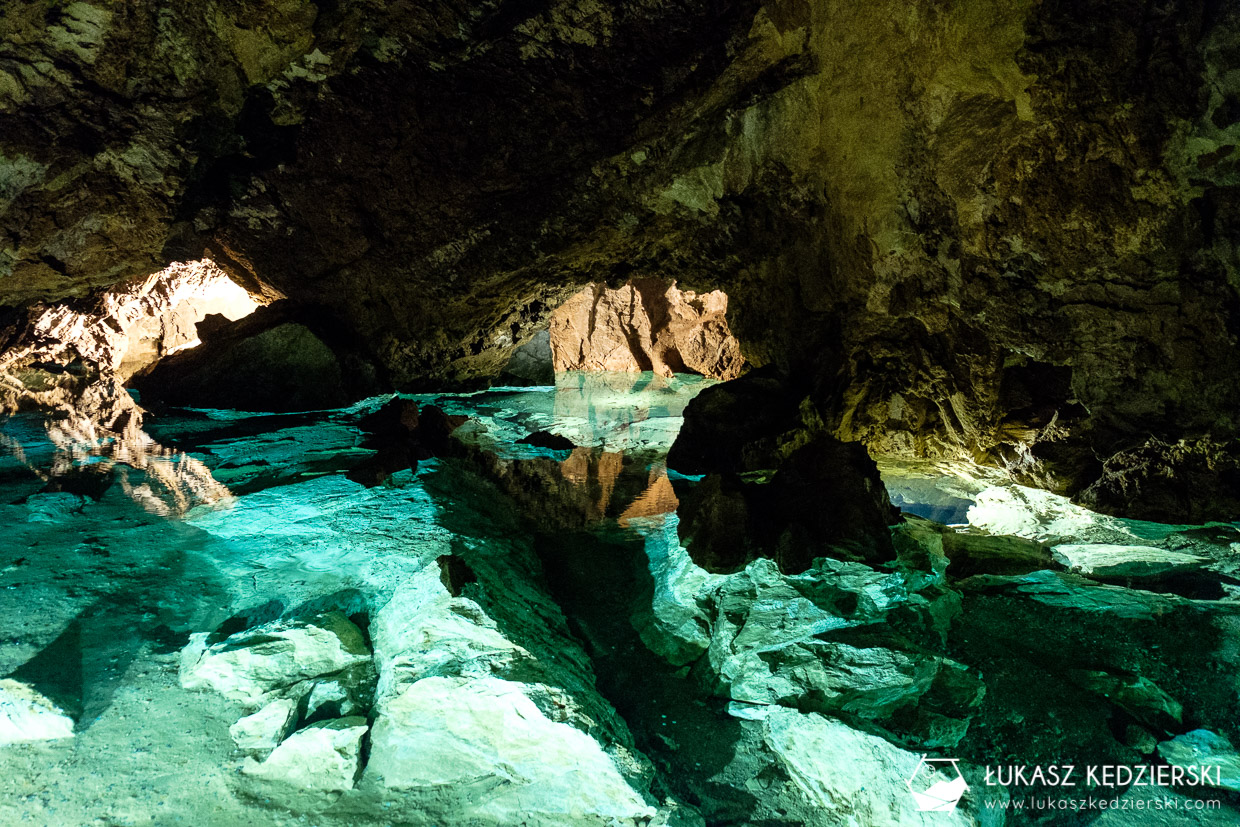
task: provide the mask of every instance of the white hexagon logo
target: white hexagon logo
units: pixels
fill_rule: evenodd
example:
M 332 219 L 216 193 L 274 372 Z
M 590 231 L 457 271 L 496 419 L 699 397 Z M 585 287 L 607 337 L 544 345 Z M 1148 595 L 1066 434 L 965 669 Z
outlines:
M 958 759 L 950 758 L 929 758 L 922 756 L 911 777 L 906 782 L 919 810 L 925 812 L 950 812 L 954 811 L 960 799 L 969 788 L 958 766 Z

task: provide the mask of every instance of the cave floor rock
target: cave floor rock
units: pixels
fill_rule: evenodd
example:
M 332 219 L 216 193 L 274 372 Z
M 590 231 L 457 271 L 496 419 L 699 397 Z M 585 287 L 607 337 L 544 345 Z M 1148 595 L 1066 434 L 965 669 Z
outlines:
M 902 824 L 1236 824 L 1240 798 L 1228 789 L 1129 788 L 1091 792 L 1132 801 L 1181 801 L 1153 822 L 1136 813 L 1015 812 L 1002 807 L 1031 794 L 1064 800 L 1063 790 L 987 787 L 984 767 L 1017 763 L 1162 764 L 1159 747 L 1200 729 L 1239 744 L 1240 526 L 1165 526 L 1106 517 L 978 468 L 930 463 L 879 463 L 891 500 L 913 518 L 892 529 L 897 559 L 873 565 L 825 558 L 794 574 L 762 558 L 729 575 L 699 569 L 678 541 L 676 487 L 695 484 L 664 465 L 686 404 L 711 379 L 647 374 L 562 374 L 554 386 L 405 397 L 454 425 L 448 449 L 365 486 L 347 475 L 377 452 L 364 427 L 392 398 L 373 398 L 346 409 L 291 415 L 175 410 L 145 423 L 148 437 L 200 464 L 231 496 L 185 509 L 163 507 L 178 479 L 51 441 L 40 418 L 24 414 L 0 422 L 6 453 L 0 457 L 0 675 L 10 696 L 37 700 L 47 739 L 0 746 L 0 824 L 465 824 L 783 825 Z M 952 816 L 917 812 L 904 779 L 925 755 L 956 758 L 969 787 Z

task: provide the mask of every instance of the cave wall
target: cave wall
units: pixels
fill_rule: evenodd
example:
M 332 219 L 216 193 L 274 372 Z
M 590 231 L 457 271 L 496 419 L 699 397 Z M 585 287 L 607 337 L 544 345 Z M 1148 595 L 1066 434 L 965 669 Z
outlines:
M 738 341 L 731 334 L 726 321 L 727 297 L 721 290 L 703 294 L 680 290 L 676 285 L 659 279 L 635 278 L 618 289 L 592 283 L 555 310 L 550 317 L 548 333 L 552 367 L 556 372 L 573 370 L 637 372 L 649 370 L 669 378 L 675 373 L 695 373 L 727 381 L 741 376 L 745 368 Z
M 494 375 L 560 304 L 589 281 L 620 285 L 636 272 L 730 295 L 729 320 L 751 364 L 777 367 L 810 398 L 807 420 L 880 453 L 970 458 L 1006 464 L 1035 483 L 1062 490 L 1083 489 L 1104 459 L 1153 439 L 1235 445 L 1240 385 L 1237 231 L 1240 125 L 1240 12 L 1215 0 L 1086 0 L 844 3 L 833 0 L 648 0 L 607 4 L 586 0 L 342 4 L 304 0 L 107 4 L 40 2 L 9 5 L 0 17 L 0 305 L 67 296 L 206 252 L 249 288 L 333 309 L 400 387 L 409 389 Z

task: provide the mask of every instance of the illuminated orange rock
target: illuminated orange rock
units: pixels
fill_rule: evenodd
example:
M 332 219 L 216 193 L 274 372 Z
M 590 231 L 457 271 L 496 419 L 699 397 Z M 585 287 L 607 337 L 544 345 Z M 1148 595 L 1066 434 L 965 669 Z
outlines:
M 558 309 L 551 317 L 550 333 L 554 370 L 559 371 L 575 370 L 632 372 L 650 370 L 667 377 L 676 372 L 694 372 L 726 380 L 739 376 L 744 364 L 738 341 L 732 336 L 726 322 L 727 296 L 721 290 L 702 294 L 681 290 L 673 284 L 656 278 L 636 279 L 618 289 L 592 283 Z

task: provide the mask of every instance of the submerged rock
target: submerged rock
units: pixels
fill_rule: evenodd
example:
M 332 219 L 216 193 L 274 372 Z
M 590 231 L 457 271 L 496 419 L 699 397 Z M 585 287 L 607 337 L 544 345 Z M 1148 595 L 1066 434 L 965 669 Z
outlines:
M 848 715 L 876 722 L 925 746 L 954 746 L 963 736 L 985 690 L 976 671 L 910 643 L 881 622 L 890 612 L 902 607 L 927 616 L 924 626 L 929 633 L 947 618 L 933 617 L 938 609 L 922 595 L 910 595 L 901 574 L 884 574 L 859 564 L 822 560 L 821 567 L 795 577 L 780 574 L 769 561 L 758 560 L 742 573 L 725 578 L 704 601 L 713 609 L 711 639 L 706 659 L 724 697 L 745 704 L 764 704 Z
M 257 751 L 275 749 L 293 729 L 296 725 L 298 716 L 298 704 L 291 699 L 281 698 L 269 703 L 256 712 L 240 719 L 230 727 L 229 732 L 238 749 Z
M 1106 544 L 1062 544 L 1054 547 L 1052 551 L 1056 559 L 1070 568 L 1083 574 L 1101 578 L 1130 579 L 1136 581 L 1158 580 L 1177 575 L 1199 571 L 1209 562 L 1205 557 L 1155 547 Z
M 181 683 L 185 689 L 213 689 L 228 698 L 250 706 L 258 706 L 267 694 L 310 678 L 337 672 L 354 665 L 369 662 L 370 658 L 361 631 L 339 611 L 317 615 L 306 620 L 292 619 L 278 620 L 213 642 L 204 634 L 195 635 L 182 658 Z
M 2 679 L 0 683 L 0 745 L 18 743 L 53 740 L 74 737 L 74 721 L 53 702 L 28 685 L 11 679 Z
M 819 714 L 776 708 L 763 717 L 764 742 L 810 807 L 809 825 L 827 827 L 862 824 L 872 827 L 906 827 L 910 825 L 973 825 L 977 823 L 964 807 L 950 807 L 941 812 L 922 812 L 913 794 L 915 776 L 919 775 L 916 790 L 933 790 L 937 784 L 952 785 L 955 800 L 969 787 L 950 767 L 945 772 L 923 766 L 922 756 L 898 748 L 878 737 L 852 729 L 838 720 Z
M 323 676 L 308 682 L 305 698 L 305 717 L 310 720 L 325 717 L 347 717 L 367 713 L 373 703 L 376 685 L 376 675 L 373 663 L 368 660 L 349 667 L 337 673 Z
M 373 619 L 372 636 L 379 667 L 378 695 L 380 700 L 398 695 L 409 685 L 427 677 L 442 676 L 502 674 L 520 660 L 533 659 L 528 652 L 502 635 L 491 617 L 473 600 L 452 594 L 439 567 L 428 566 L 404 583 Z
M 344 791 L 353 787 L 360 771 L 361 742 L 368 729 L 366 719 L 361 717 L 349 717 L 312 724 L 290 735 L 261 763 L 249 758 L 241 771 L 256 778 L 308 790 L 329 791 Z
M 593 738 L 572 726 L 549 719 L 530 699 L 521 684 L 494 678 L 427 677 L 407 687 L 384 705 L 371 738 L 371 755 L 365 781 L 405 793 L 412 804 L 434 818 L 496 826 L 520 823 L 549 827 L 608 824 L 642 826 L 657 813 L 619 772 L 614 761 Z
M 1208 768 L 1207 785 L 1240 794 L 1240 754 L 1228 739 L 1208 730 L 1197 729 L 1158 744 L 1158 754 L 1169 764 L 1187 768 L 1191 767 Z
M 710 647 L 710 616 L 706 608 L 709 594 L 722 580 L 722 576 L 709 573 L 693 563 L 688 553 L 680 544 L 677 532 L 678 518 L 673 514 L 631 519 L 627 526 L 643 535 L 643 544 L 652 585 L 648 603 L 644 603 L 635 612 L 632 620 L 644 645 L 673 665 L 679 666 L 693 662 Z
M 1172 731 L 1182 722 L 1183 706 L 1146 677 L 1130 674 L 1117 674 L 1095 670 L 1069 670 L 1067 676 L 1076 684 L 1106 698 L 1138 720 L 1160 731 Z

